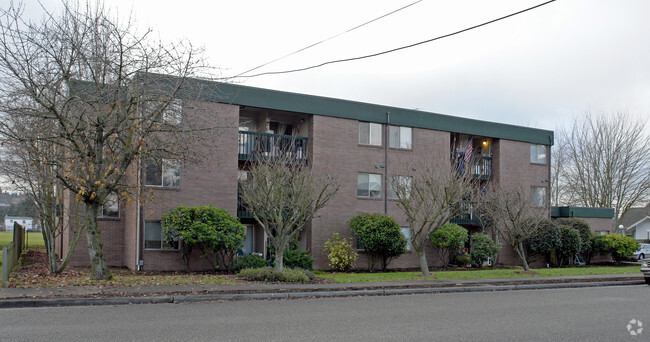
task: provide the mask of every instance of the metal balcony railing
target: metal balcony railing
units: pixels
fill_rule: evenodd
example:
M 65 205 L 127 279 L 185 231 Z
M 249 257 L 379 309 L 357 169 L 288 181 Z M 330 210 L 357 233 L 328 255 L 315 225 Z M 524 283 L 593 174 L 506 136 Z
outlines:
M 262 157 L 276 157 L 289 155 L 293 158 L 303 161 L 307 161 L 308 142 L 308 138 L 292 136 L 257 132 L 239 131 L 238 140 L 238 152 L 239 160 L 255 160 Z
M 466 172 L 466 168 L 470 168 L 469 173 L 475 178 L 487 180 L 492 177 L 492 157 L 479 155 L 472 155 L 469 162 L 465 162 L 465 153 L 461 152 L 459 153 L 452 153 L 452 163 L 456 163 L 458 166 L 459 172 Z

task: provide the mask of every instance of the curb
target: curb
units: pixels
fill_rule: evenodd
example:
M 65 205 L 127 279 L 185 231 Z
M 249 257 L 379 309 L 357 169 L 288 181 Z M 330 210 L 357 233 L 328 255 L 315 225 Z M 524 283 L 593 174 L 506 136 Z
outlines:
M 467 292 L 484 292 L 548 289 L 598 287 L 613 286 L 646 285 L 644 280 L 620 281 L 586 282 L 537 284 L 505 285 L 495 285 L 452 287 L 399 288 L 385 289 L 315 291 L 311 292 L 281 292 L 226 294 L 200 295 L 156 296 L 132 297 L 80 298 L 28 299 L 0 300 L 0 309 L 19 308 L 57 307 L 82 306 L 109 305 L 146 304 L 177 303 L 188 303 L 210 301 L 257 300 L 280 299 L 319 298 L 344 297 L 375 296 L 448 293 Z

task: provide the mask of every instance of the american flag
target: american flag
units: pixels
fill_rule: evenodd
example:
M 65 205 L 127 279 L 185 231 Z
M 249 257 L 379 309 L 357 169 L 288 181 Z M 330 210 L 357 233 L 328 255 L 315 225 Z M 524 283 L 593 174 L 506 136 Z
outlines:
M 470 138 L 468 144 L 464 159 L 465 163 L 469 163 L 470 162 L 473 149 L 472 142 L 473 142 L 473 138 Z

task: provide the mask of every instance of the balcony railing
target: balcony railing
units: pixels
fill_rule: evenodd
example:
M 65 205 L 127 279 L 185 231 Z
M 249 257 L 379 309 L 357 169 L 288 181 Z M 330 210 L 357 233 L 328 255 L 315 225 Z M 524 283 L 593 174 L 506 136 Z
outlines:
M 465 153 L 461 152 L 459 153 L 452 153 L 452 162 L 458 165 L 459 172 L 468 172 L 473 178 L 477 178 L 487 180 L 491 178 L 492 174 L 492 157 L 475 155 L 471 156 L 470 161 L 465 163 Z
M 303 161 L 307 161 L 308 142 L 308 138 L 292 136 L 257 132 L 239 131 L 238 140 L 238 152 L 239 160 L 254 160 L 265 157 L 276 157 L 288 155 L 295 159 Z

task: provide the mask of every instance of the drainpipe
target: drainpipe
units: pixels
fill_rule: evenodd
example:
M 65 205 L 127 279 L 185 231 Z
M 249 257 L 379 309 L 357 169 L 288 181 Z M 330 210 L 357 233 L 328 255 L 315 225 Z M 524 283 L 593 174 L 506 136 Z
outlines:
M 141 162 L 141 158 L 138 158 L 137 166 L 138 168 L 138 172 L 136 172 L 137 191 L 136 206 L 136 254 L 135 259 L 136 270 L 141 271 L 143 266 L 142 236 L 143 216 L 142 204 L 141 201 L 143 181 L 143 170 Z
M 384 214 L 388 216 L 388 184 L 389 186 L 388 179 L 388 153 L 389 135 L 390 113 L 386 112 L 385 138 L 384 159 L 385 157 L 384 164 L 385 175 L 384 180 L 384 187 L 385 191 L 384 198 Z

